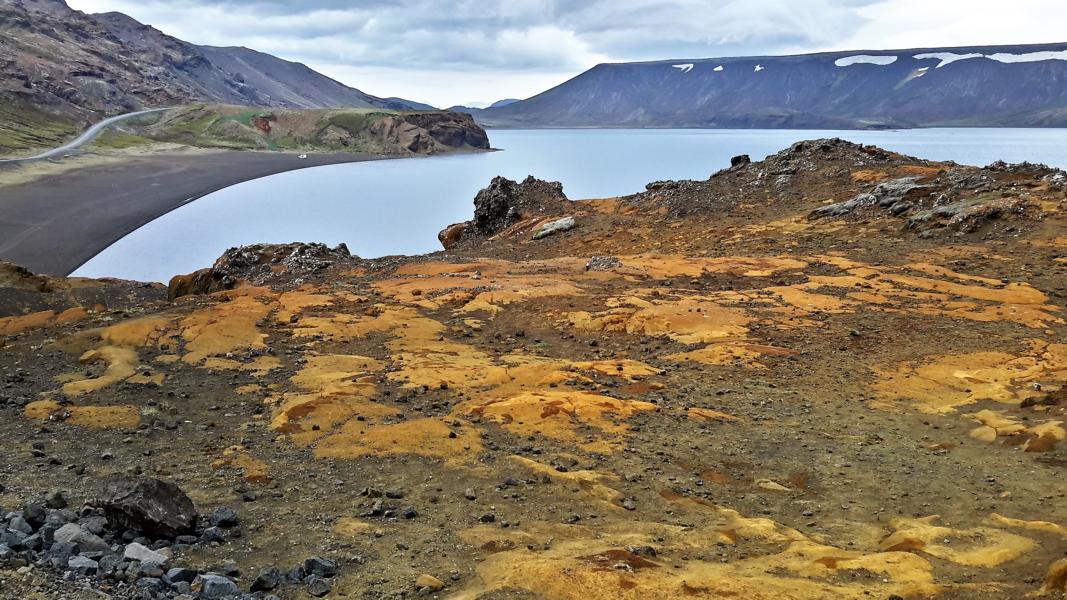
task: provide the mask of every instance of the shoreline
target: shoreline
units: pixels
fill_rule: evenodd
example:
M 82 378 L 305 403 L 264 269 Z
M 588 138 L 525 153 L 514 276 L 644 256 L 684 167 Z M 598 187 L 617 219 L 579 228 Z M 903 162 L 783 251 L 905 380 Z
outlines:
M 117 162 L 108 161 L 43 173 L 28 180 L 0 186 L 3 190 L 0 213 L 0 260 L 11 262 L 42 275 L 68 276 L 113 243 L 146 224 L 200 198 L 236 184 L 280 173 L 327 165 L 418 157 L 342 153 L 308 154 L 306 159 L 299 159 L 296 154 L 246 151 L 207 151 L 203 152 L 164 152 L 120 157 Z

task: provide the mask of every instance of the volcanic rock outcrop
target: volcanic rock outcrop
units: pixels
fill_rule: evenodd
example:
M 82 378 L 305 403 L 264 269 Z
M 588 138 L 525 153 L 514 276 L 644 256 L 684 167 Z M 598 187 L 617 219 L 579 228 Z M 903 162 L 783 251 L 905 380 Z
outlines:
M 0 310 L 0 435 L 7 451 L 0 470 L 0 597 L 90 600 L 98 589 L 119 598 L 256 595 L 367 598 L 436 596 L 465 599 L 550 597 L 559 600 L 714 598 L 841 600 L 907 598 L 974 600 L 1062 595 L 1065 578 L 1067 431 L 1067 201 L 1060 171 L 1032 165 L 976 167 L 923 160 L 835 140 L 815 140 L 753 163 L 742 160 L 702 181 L 658 182 L 632 196 L 569 202 L 555 183 L 494 181 L 477 199 L 476 214 L 447 253 L 366 260 L 315 244 L 265 245 L 230 250 L 206 276 L 197 296 L 168 303 L 160 290 L 128 282 L 95 282 L 102 304 L 72 320 L 26 312 L 31 297 L 53 298 L 90 282 L 51 280 L 52 293 L 23 285 Z M 115 526 L 99 530 L 102 507 L 39 510 L 32 505 L 60 505 L 55 490 L 85 490 L 116 474 L 139 474 L 175 482 L 204 511 L 189 537 L 157 539 Z M 938 219 L 909 226 L 924 210 L 956 205 L 984 207 L 974 229 Z M 47 531 L 71 525 L 59 536 L 98 551 L 47 542 Z M 1027 208 L 992 214 L 999 201 Z M 166 570 L 152 562 L 173 551 Z
M 529 176 L 520 183 L 497 175 L 491 182 L 489 186 L 479 191 L 474 200 L 474 218 L 470 221 L 452 225 L 441 231 L 438 237 L 444 247 L 449 250 L 460 243 L 472 240 L 486 240 L 501 234 L 509 234 L 521 230 L 525 231 L 542 222 L 547 218 L 561 216 L 571 212 L 573 203 L 564 194 L 561 183 L 545 181 Z

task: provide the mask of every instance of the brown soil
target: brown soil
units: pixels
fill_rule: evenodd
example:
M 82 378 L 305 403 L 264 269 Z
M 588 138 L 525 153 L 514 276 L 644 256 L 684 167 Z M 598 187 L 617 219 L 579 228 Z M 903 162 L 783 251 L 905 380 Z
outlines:
M 308 274 L 277 266 L 233 289 L 166 302 L 158 290 L 134 306 L 109 303 L 71 319 L 58 318 L 78 297 L 49 309 L 46 292 L 18 291 L 52 316 L 1 319 L 0 375 L 5 377 L 0 435 L 9 453 L 0 473 L 0 506 L 11 507 L 59 487 L 79 499 L 105 474 L 133 470 L 173 480 L 189 492 L 202 512 L 222 503 L 237 506 L 245 525 L 242 539 L 179 558 L 200 567 L 231 559 L 241 565 L 243 589 L 261 568 L 293 566 L 314 553 L 338 558 L 342 570 L 331 597 L 390 598 L 416 593 L 415 579 L 425 572 L 447 583 L 442 598 L 625 598 L 1023 598 L 1039 592 L 1062 598 L 1067 533 L 1065 404 L 1047 400 L 1067 382 L 1065 194 L 1054 171 L 1035 167 L 977 170 L 832 144 L 814 144 L 698 182 L 653 186 L 643 195 L 575 204 L 576 228 L 535 241 L 520 227 L 445 254 L 374 261 L 344 259 Z M 920 212 L 949 189 L 970 206 L 1016 199 L 1030 208 L 1006 212 L 991 209 L 962 229 L 948 222 L 908 225 L 914 215 L 869 207 L 843 218 L 808 218 L 810 211 L 904 176 L 922 177 L 932 187 L 906 196 Z M 403 499 L 385 499 L 386 514 L 368 514 L 381 489 L 402 491 Z M 971 175 L 987 177 L 980 190 L 958 187 Z M 282 598 L 307 598 L 301 588 L 281 589 Z M 43 443 L 48 458 L 31 458 L 32 444 Z M 418 509 L 415 519 L 399 516 L 406 505 Z

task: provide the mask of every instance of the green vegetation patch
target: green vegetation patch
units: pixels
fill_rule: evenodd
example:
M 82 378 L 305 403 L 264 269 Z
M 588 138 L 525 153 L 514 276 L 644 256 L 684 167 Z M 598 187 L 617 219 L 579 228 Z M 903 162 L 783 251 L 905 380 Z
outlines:
M 345 112 L 328 116 L 328 123 L 345 130 L 351 134 L 356 135 L 367 130 L 371 124 L 385 117 L 390 116 L 396 113 L 378 112 Z
M 0 153 L 7 153 L 12 151 L 51 148 L 59 145 L 73 138 L 81 131 L 72 121 L 25 105 L 0 103 Z
M 111 149 L 125 149 L 143 145 L 150 144 L 154 141 L 142 136 L 126 132 L 108 129 L 103 132 L 94 139 L 90 147 L 94 148 Z

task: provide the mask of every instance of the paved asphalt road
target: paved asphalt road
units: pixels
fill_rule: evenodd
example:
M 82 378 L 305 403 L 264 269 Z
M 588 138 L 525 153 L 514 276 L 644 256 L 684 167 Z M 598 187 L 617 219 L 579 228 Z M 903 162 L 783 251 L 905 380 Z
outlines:
M 67 144 L 34 156 L 9 159 L 0 159 L 0 163 L 21 163 L 52 158 L 61 157 L 65 154 L 78 149 L 95 138 L 100 133 L 109 126 L 123 121 L 141 116 L 169 110 L 168 108 L 159 108 L 140 111 L 114 116 L 103 120 L 91 126 L 77 138 Z

